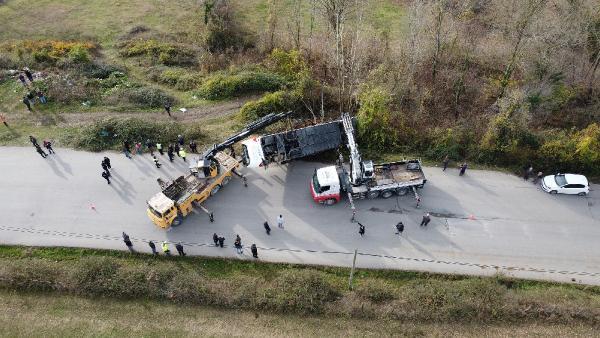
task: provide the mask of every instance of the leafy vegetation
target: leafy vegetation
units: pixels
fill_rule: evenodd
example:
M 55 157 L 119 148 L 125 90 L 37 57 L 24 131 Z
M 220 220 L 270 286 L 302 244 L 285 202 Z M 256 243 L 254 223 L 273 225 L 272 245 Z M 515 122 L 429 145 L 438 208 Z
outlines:
M 224 99 L 244 95 L 269 91 L 276 91 L 285 85 L 285 80 L 278 75 L 263 71 L 241 71 L 241 72 L 229 75 L 223 74 L 214 75 L 204 80 L 198 91 L 198 96 L 205 99 L 212 100 Z

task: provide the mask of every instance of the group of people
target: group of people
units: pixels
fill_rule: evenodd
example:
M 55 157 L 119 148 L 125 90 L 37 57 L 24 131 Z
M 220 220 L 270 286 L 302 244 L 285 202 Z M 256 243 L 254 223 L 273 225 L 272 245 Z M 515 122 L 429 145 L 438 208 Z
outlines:
M 47 98 L 41 90 L 34 87 L 34 78 L 32 73 L 28 67 L 23 68 L 22 72 L 17 76 L 19 80 L 23 85 L 23 86 L 29 90 L 27 94 L 23 96 L 22 101 L 29 111 L 32 111 L 32 105 L 35 103 L 36 99 L 42 104 L 47 104 Z
M 156 150 L 162 157 L 165 153 L 165 149 L 162 144 L 153 142 L 148 138 L 145 143 L 135 142 L 132 147 L 131 143 L 128 141 L 123 142 L 123 152 L 126 157 L 131 159 L 133 155 L 142 154 L 144 150 L 144 146 L 150 153 L 157 168 L 160 168 L 162 165 L 154 153 Z M 174 161 L 175 156 L 180 157 L 185 162 L 187 162 L 187 153 L 185 149 L 185 140 L 182 135 L 178 135 L 177 141 L 168 145 L 166 148 L 166 152 L 170 162 Z M 198 153 L 196 141 L 189 141 L 189 147 L 192 153 Z
M 128 234 L 122 232 L 123 241 L 130 252 L 135 252 L 134 247 L 133 249 L 133 244 Z M 161 249 L 166 256 L 171 256 L 169 245 L 168 241 L 163 241 L 161 245 Z M 175 246 L 179 256 L 186 256 L 186 253 L 184 252 L 184 248 L 181 242 L 177 242 Z M 154 243 L 151 239 L 148 244 L 151 249 L 153 255 L 158 256 L 159 254 Z
M 51 141 L 47 140 L 44 140 L 42 144 L 43 144 L 43 147 L 47 149 L 48 153 L 47 153 L 42 149 L 37 140 L 35 137 L 30 135 L 29 138 L 30 141 L 35 148 L 38 153 L 41 157 L 45 158 L 50 154 L 55 154 L 55 151 L 53 150 Z
M 431 220 L 431 216 L 430 213 L 425 213 L 422 218 L 420 225 L 420 227 L 427 227 Z M 401 236 L 405 228 L 405 227 L 402 221 L 399 221 L 395 226 L 396 230 L 395 234 Z M 359 228 L 358 232 L 361 237 L 365 236 L 366 229 L 364 225 L 359 222 L 357 222 Z
M 459 176 L 463 176 L 466 172 L 468 166 L 465 160 L 458 168 L 459 170 Z M 445 171 L 447 168 L 450 161 L 450 159 L 448 155 L 446 155 L 442 162 L 443 166 L 443 169 L 441 170 Z

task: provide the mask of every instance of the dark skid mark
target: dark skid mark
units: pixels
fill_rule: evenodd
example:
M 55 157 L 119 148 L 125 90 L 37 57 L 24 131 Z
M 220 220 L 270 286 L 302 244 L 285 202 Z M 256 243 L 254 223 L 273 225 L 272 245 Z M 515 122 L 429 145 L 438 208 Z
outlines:
M 402 210 L 392 209 L 387 211 L 389 212 L 387 213 L 399 214 L 403 214 L 403 211 Z

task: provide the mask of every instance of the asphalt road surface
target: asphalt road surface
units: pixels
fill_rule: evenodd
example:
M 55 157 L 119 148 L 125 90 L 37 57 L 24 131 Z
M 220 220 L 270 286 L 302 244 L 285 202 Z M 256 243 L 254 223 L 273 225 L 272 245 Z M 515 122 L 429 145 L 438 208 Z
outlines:
M 517 177 L 497 172 L 470 170 L 461 178 L 456 169 L 425 168 L 428 182 L 423 190 L 421 208 L 417 209 L 412 195 L 395 198 L 357 201 L 357 219 L 367 227 L 365 237 L 358 235 L 358 224 L 350 222 L 351 212 L 347 201 L 328 207 L 316 204 L 311 199 L 308 183 L 313 170 L 323 164 L 308 162 L 301 162 L 255 170 L 241 169 L 248 177 L 248 188 L 235 178 L 204 205 L 215 214 L 215 223 L 210 223 L 207 215 L 201 212 L 187 217 L 181 226 L 165 231 L 155 226 L 146 215 L 146 200 L 159 190 L 156 177 L 173 178 L 187 172 L 187 165 L 178 157 L 172 165 L 164 155 L 161 169 L 156 169 L 147 153 L 127 160 L 122 154 L 108 153 L 113 167 L 113 184 L 108 185 L 102 177 L 100 163 L 104 155 L 57 148 L 57 154 L 43 160 L 32 147 L 0 147 L 0 243 L 45 246 L 67 246 L 126 250 L 121 238 L 123 230 L 129 234 L 137 251 L 150 252 L 146 240 L 177 242 L 181 240 L 188 254 L 252 259 L 248 247 L 255 242 L 262 261 L 351 266 L 355 249 L 358 249 L 357 267 L 401 269 L 480 275 L 506 274 L 510 276 L 600 285 L 600 188 L 596 185 L 588 197 L 545 194 L 536 186 Z M 232 245 L 235 234 L 239 234 L 245 247 L 243 255 L 237 255 Z M 215 248 L 212 243 L 213 232 L 225 236 L 227 248 Z M 418 227 L 422 216 L 427 211 L 435 215 L 427 228 Z M 395 234 L 395 224 L 401 220 L 407 226 L 401 238 Z M 281 213 L 285 219 L 284 229 L 277 228 L 276 218 Z M 262 226 L 265 219 L 271 224 L 272 234 L 267 236 Z

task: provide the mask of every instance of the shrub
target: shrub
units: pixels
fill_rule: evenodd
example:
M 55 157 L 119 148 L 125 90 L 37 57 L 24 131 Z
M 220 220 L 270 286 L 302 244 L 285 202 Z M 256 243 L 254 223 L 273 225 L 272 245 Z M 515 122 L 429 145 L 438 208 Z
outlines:
M 71 279 L 74 287 L 78 294 L 89 296 L 116 296 L 115 292 L 118 286 L 118 281 L 116 277 L 117 271 L 120 265 L 116 259 L 109 257 L 85 257 L 78 262 L 72 274 Z
M 126 71 L 120 67 L 113 65 L 108 64 L 101 62 L 93 62 L 89 63 L 82 67 L 81 71 L 83 76 L 90 78 L 105 79 L 112 75 L 110 74 L 119 73 L 123 74 Z
M 207 32 L 205 38 L 206 45 L 211 52 L 218 53 L 234 50 L 245 50 L 254 47 L 254 43 L 255 37 L 243 28 L 234 12 L 234 8 L 228 0 L 220 1 L 213 4 L 214 7 L 205 7 L 205 24 L 207 24 Z
M 442 159 L 448 154 L 449 158 L 458 160 L 463 159 L 474 153 L 476 146 L 474 146 L 477 141 L 473 132 L 462 127 L 455 128 L 448 128 L 444 129 L 440 128 L 436 128 L 431 131 L 428 136 L 428 144 L 424 151 L 426 156 L 435 159 Z
M 394 287 L 389 283 L 379 280 L 372 280 L 368 282 L 363 282 L 358 285 L 355 291 L 361 298 L 366 299 L 370 301 L 375 303 L 379 303 L 388 301 L 392 300 L 396 298 Z
M 199 74 L 195 73 L 191 73 L 186 70 L 180 69 L 167 69 L 159 74 L 156 80 L 159 82 L 173 86 L 179 90 L 186 91 L 191 90 L 197 87 L 201 82 L 201 78 Z
M 297 50 L 291 50 L 287 52 L 280 49 L 274 49 L 269 56 L 269 62 L 273 70 L 277 73 L 285 77 L 289 81 L 296 81 L 300 78 L 308 73 L 308 67 L 301 53 Z
M 286 270 L 281 272 L 273 282 L 272 298 L 270 304 L 276 309 L 282 311 L 294 310 L 300 313 L 306 314 L 323 312 L 325 304 L 335 300 L 340 296 L 340 292 L 324 279 L 322 275 L 316 271 L 310 270 L 300 270 L 296 271 Z
M 298 97 L 293 93 L 286 91 L 279 91 L 267 94 L 258 100 L 248 102 L 241 107 L 238 117 L 242 122 L 248 122 L 253 121 L 270 113 L 275 113 L 284 111 L 295 110 L 298 108 L 300 102 Z
M 135 39 L 122 44 L 120 52 L 122 56 L 130 57 L 137 56 L 145 56 L 150 57 L 162 64 L 167 65 L 190 65 L 196 63 L 196 52 L 185 45 L 181 44 L 172 44 L 159 41 L 155 39 Z
M 243 71 L 233 75 L 218 74 L 204 81 L 198 92 L 198 96 L 202 98 L 212 100 L 223 99 L 252 93 L 278 90 L 285 85 L 285 81 L 281 76 L 271 73 L 259 71 Z
M 87 101 L 95 102 L 99 97 L 99 93 L 95 85 L 74 77 L 66 75 L 54 75 L 46 78 L 36 85 L 46 89 L 46 95 L 50 101 L 58 102 L 62 104 L 79 103 Z
M 31 56 L 35 62 L 54 65 L 61 61 L 66 61 L 77 64 L 84 64 L 90 62 L 92 57 L 91 53 L 98 47 L 94 44 L 89 42 L 75 41 L 49 40 L 23 40 L 9 46 L 7 50 L 15 52 L 21 57 Z
M 37 260 L 28 260 L 26 261 L 19 261 L 4 265 L 0 271 L 0 286 L 7 288 L 11 288 L 20 290 L 35 291 L 48 291 L 63 288 L 60 284 L 60 273 L 51 263 Z
M 149 107 L 160 107 L 168 102 L 173 103 L 175 99 L 160 89 L 156 88 L 144 87 L 140 87 L 138 88 L 132 88 L 127 90 L 125 95 L 128 101 L 132 103 L 140 106 Z
M 166 144 L 176 139 L 178 134 L 184 134 L 190 139 L 198 139 L 202 137 L 200 129 L 196 124 L 185 128 L 181 124 L 174 122 L 150 122 L 135 118 L 116 119 L 118 118 L 106 118 L 84 128 L 76 138 L 75 143 L 76 147 L 94 151 L 98 151 L 120 147 L 124 141 L 134 142 L 148 139 Z
M 357 114 L 358 126 L 358 137 L 369 147 L 375 149 L 382 149 L 394 145 L 397 138 L 397 129 L 392 127 L 392 114 L 389 109 L 390 98 L 389 93 L 380 88 L 372 88 L 363 91 L 359 97 L 360 107 Z

